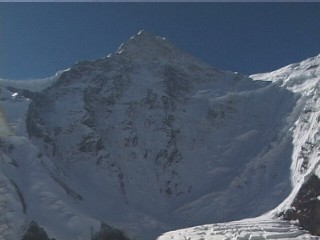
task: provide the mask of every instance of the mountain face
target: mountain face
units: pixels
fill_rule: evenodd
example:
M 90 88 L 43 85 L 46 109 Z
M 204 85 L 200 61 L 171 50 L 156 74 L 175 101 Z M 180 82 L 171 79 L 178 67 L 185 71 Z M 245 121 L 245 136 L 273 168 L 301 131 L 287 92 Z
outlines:
M 256 217 L 269 211 L 266 215 L 269 219 L 282 218 L 289 220 L 299 220 L 306 229 L 310 229 L 308 222 L 312 214 L 300 214 L 299 208 L 306 209 L 304 205 L 299 204 L 306 195 L 300 192 L 312 188 L 310 212 L 320 209 L 316 200 L 319 187 L 317 174 L 319 138 L 319 73 L 320 56 L 281 69 L 271 73 L 257 74 L 250 77 L 236 73 L 219 70 L 206 65 L 178 49 L 166 40 L 142 31 L 131 38 L 114 53 L 103 59 L 81 62 L 49 79 L 50 83 L 33 91 L 31 87 L 3 84 L 0 97 L 1 166 L 0 170 L 1 194 L 0 236 L 6 239 L 20 239 L 27 224 L 33 221 L 45 229 L 49 236 L 58 240 L 71 239 L 89 239 L 99 232 L 101 224 L 106 223 L 121 229 L 129 235 L 138 239 L 154 239 L 162 233 L 169 230 L 208 223 L 224 222 Z

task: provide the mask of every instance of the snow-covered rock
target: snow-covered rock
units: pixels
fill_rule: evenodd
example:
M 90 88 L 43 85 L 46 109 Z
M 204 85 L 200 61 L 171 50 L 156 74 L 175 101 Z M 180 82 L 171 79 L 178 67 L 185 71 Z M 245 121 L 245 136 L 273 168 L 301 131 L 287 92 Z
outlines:
M 164 39 L 142 31 L 120 46 L 117 51 L 103 59 L 80 62 L 37 87 L 15 83 L 10 85 L 10 81 L 1 82 L 0 110 L 1 153 L 0 168 L 4 206 L 0 220 L 0 235 L 16 240 L 27 222 L 34 221 L 46 230 L 49 236 L 58 240 L 71 239 L 89 239 L 93 232 L 98 232 L 101 221 L 121 229 L 130 236 L 148 240 L 154 239 L 163 232 L 183 227 L 253 218 L 268 212 L 263 218 L 223 224 L 207 225 L 205 233 L 216 238 L 204 237 L 200 232 L 189 229 L 163 235 L 160 239 L 222 239 L 224 235 L 232 239 L 287 239 L 296 237 L 313 239 L 293 225 L 274 219 L 291 206 L 306 176 L 314 172 L 318 162 L 318 113 L 319 56 L 271 73 L 259 74 L 249 77 L 236 73 L 215 69 L 197 60 L 180 50 Z M 243 230 L 260 226 L 270 230 Z M 229 228 L 238 229 L 236 234 L 227 234 Z M 222 231 L 220 235 L 210 233 Z

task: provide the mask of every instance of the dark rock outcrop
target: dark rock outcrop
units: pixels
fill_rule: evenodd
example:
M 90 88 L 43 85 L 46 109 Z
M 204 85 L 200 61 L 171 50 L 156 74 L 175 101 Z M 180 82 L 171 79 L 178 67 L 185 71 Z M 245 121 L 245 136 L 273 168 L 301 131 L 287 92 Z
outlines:
M 32 221 L 29 225 L 22 237 L 21 240 L 56 240 L 53 238 L 49 238 L 45 230 L 39 226 L 36 222 Z
M 300 225 L 303 229 L 307 230 L 312 234 L 316 235 L 320 235 L 320 201 L 318 197 L 320 194 L 320 179 L 316 175 L 312 174 L 304 183 L 300 189 L 294 200 L 291 204 L 292 208 L 287 210 L 281 214 L 282 218 L 286 220 L 298 220 Z
M 114 228 L 104 223 L 101 223 L 100 231 L 95 234 L 91 237 L 91 240 L 129 240 L 121 230 Z

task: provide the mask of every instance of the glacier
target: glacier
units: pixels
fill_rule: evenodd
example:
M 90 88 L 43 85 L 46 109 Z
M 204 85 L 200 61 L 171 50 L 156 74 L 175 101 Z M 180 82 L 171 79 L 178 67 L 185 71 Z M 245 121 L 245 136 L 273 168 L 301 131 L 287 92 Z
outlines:
M 102 222 L 121 229 L 132 238 L 149 240 L 154 239 L 165 240 L 200 239 L 207 240 L 226 239 L 318 239 L 300 227 L 298 220 L 280 218 L 295 203 L 300 191 L 311 175 L 316 174 L 319 163 L 319 87 L 320 55 L 282 68 L 273 72 L 248 76 L 211 67 L 177 48 L 166 39 L 141 31 L 119 47 L 117 51 L 102 59 L 80 62 L 52 77 L 42 80 L 18 82 L 0 79 L 0 143 L 1 147 L 0 164 L 1 194 L 0 239 L 20 239 L 28 223 L 35 221 L 57 240 L 72 239 L 88 239 L 99 229 Z

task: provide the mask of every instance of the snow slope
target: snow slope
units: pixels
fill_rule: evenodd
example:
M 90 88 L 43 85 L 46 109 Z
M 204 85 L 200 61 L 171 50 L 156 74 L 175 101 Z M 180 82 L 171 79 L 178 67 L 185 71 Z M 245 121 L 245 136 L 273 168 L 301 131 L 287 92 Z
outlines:
M 317 141 L 318 96 L 317 92 L 319 56 L 271 73 L 253 75 L 249 78 L 240 74 L 219 70 L 206 65 L 178 49 L 165 39 L 141 31 L 125 43 L 114 53 L 103 59 L 81 62 L 44 83 L 25 86 L 15 82 L 13 86 L 9 81 L 1 85 L 1 103 L 5 117 L 0 123 L 1 129 L 1 201 L 5 202 L 1 210 L 0 235 L 5 239 L 18 239 L 27 223 L 33 220 L 46 229 L 49 235 L 59 240 L 70 239 L 89 239 L 92 233 L 98 231 L 101 221 L 119 228 L 139 239 L 154 239 L 165 231 L 203 224 L 249 219 L 244 221 L 210 225 L 166 233 L 158 239 L 220 239 L 222 233 L 232 239 L 259 239 L 252 236 L 262 234 L 267 239 L 288 239 L 294 235 L 303 239 L 312 239 L 311 235 L 306 234 L 290 223 L 273 220 L 278 213 L 289 207 L 305 176 L 313 171 L 318 161 L 314 145 Z M 254 225 L 267 230 L 257 230 Z M 253 218 L 268 212 L 261 218 Z M 233 235 L 229 229 L 236 229 Z
M 316 175 L 319 164 L 319 126 L 318 121 L 320 114 L 319 109 L 319 96 L 320 64 L 320 55 L 308 59 L 300 63 L 292 64 L 270 73 L 257 74 L 250 76 L 255 80 L 269 81 L 292 92 L 299 94 L 299 98 L 294 109 L 289 118 L 292 124 L 289 131 L 292 132 L 292 142 L 290 175 L 292 190 L 288 196 L 279 206 L 256 218 L 246 219 L 236 222 L 223 223 L 206 225 L 169 232 L 158 238 L 158 240 L 165 240 L 170 239 L 174 240 L 187 239 L 201 239 L 205 240 L 236 239 L 319 239 L 319 236 L 313 236 L 301 230 L 298 226 L 299 222 L 291 222 L 278 220 L 277 217 L 281 212 L 291 208 L 291 205 L 305 180 L 312 174 Z
M 284 207 L 288 206 L 291 202 L 303 183 L 306 176 L 315 171 L 315 167 L 319 164 L 319 157 L 317 153 L 319 142 L 319 130 L 318 122 L 320 102 L 319 96 L 320 84 L 320 55 L 310 58 L 300 63 L 292 64 L 271 73 L 257 74 L 252 76 L 253 79 L 266 80 L 270 80 L 284 88 L 301 95 L 301 96 L 297 104 L 299 107 L 298 112 L 293 115 L 297 119 L 291 129 L 293 133 L 293 142 L 292 161 L 290 169 L 291 171 L 291 181 L 294 188 L 287 200 L 277 208 L 277 211 L 281 211 L 283 206 Z

